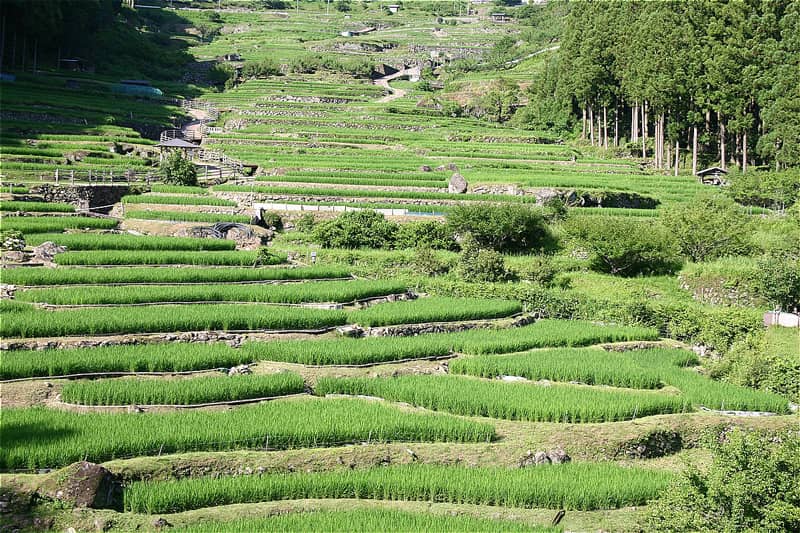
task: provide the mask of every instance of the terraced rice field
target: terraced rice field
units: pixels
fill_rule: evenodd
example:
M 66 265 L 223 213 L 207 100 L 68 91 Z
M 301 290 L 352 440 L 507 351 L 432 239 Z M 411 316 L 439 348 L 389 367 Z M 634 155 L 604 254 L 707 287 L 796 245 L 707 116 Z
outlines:
M 250 9 L 222 0 L 223 9 L 157 10 L 197 61 L 213 61 L 236 50 L 246 64 L 274 59 L 282 74 L 241 79 L 224 90 L 154 80 L 169 96 L 158 100 L 114 95 L 104 74 L 74 73 L 79 89 L 66 88 L 63 75 L 20 73 L 17 83 L 3 83 L 2 164 L 2 230 L 22 233 L 25 248 L 0 270 L 9 297 L 1 301 L 3 413 L 0 471 L 59 528 L 93 529 L 102 521 L 114 530 L 150 530 L 161 517 L 179 531 L 639 531 L 650 502 L 666 494 L 687 463 L 708 465 L 705 437 L 735 425 L 770 431 L 796 426 L 787 396 L 718 380 L 707 360 L 689 349 L 758 334 L 762 309 L 696 303 L 674 275 L 621 277 L 591 272 L 587 252 L 566 239 L 564 218 L 659 220 L 665 209 L 689 202 L 706 188 L 692 176 L 655 173 L 638 158 L 617 156 L 556 133 L 441 111 L 455 99 L 475 98 L 499 75 L 520 84 L 523 105 L 533 97 L 524 90 L 546 67 L 547 52 L 497 70 L 491 46 L 511 41 L 520 58 L 536 51 L 528 41 L 539 28 L 460 13 L 464 3 L 407 0 L 396 15 L 373 3 L 352 3 L 352 12 L 305 2 L 284 10 Z M 321 248 L 314 229 L 347 208 L 407 210 L 387 217 L 400 225 L 431 215 L 439 228 L 455 205 L 531 206 L 539 203 L 533 189 L 556 189 L 573 199 L 565 211 L 536 207 L 559 244 L 540 253 L 525 249 L 478 256 L 502 263 L 503 277 L 492 282 L 470 280 L 460 233 L 436 249 Z M 216 151 L 245 165 L 243 173 L 212 179 L 200 168 L 198 185 L 163 184 L 157 176 L 159 131 L 176 128 L 205 104 L 220 112 L 200 144 L 206 155 Z M 25 493 L 60 486 L 82 461 L 102 463 L 120 483 L 112 504 L 74 514 L 70 503 Z M 428 61 L 466 53 L 472 72 L 444 73 L 442 90 L 405 80 L 394 82 L 395 96 L 357 70 L 366 64 Z M 45 201 L 40 185 L 53 185 L 57 174 L 60 185 L 132 184 L 104 216 L 81 205 Z M 195 238 L 196 228 L 220 222 L 245 224 L 255 237 Z M 50 242 L 68 249 L 47 261 L 31 260 L 32 248 Z M 466 194 L 447 190 L 454 172 L 469 182 Z M 256 224 L 258 203 L 274 203 L 265 215 L 273 224 Z M 339 32 L 374 26 L 365 36 L 343 37 Z M 174 98 L 192 94 L 202 103 L 184 107 Z M 191 29 L 193 23 L 210 30 L 203 39 Z M 732 416 L 730 411 L 759 412 L 753 417 Z M 748 211 L 771 218 L 769 209 Z

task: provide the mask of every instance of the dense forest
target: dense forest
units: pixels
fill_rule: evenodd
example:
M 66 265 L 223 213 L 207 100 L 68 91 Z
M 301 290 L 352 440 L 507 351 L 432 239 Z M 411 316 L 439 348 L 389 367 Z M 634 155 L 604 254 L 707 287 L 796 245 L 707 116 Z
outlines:
M 743 171 L 755 165 L 780 169 L 800 164 L 800 3 L 789 0 L 768 1 L 749 0 L 736 2 L 706 1 L 663 1 L 571 2 L 559 49 L 532 90 L 532 107 L 526 114 L 541 126 L 566 125 L 577 118 L 581 136 L 593 145 L 607 147 L 627 143 L 632 150 L 653 158 L 654 165 L 661 169 L 675 168 L 684 154 L 690 155 L 693 172 L 702 164 L 717 163 L 724 168 L 735 165 Z

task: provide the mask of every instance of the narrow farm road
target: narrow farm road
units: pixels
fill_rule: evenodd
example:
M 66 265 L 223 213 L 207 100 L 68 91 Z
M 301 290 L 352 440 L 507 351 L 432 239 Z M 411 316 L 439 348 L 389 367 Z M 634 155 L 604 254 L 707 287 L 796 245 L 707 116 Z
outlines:
M 400 79 L 404 78 L 414 80 L 418 80 L 420 76 L 421 72 L 419 67 L 413 67 L 398 71 L 398 72 L 379 78 L 374 81 L 375 85 L 381 86 L 387 89 L 391 93 L 379 99 L 378 102 L 383 103 L 392 101 L 403 97 L 408 93 L 405 90 L 391 87 L 390 82 L 396 79 Z

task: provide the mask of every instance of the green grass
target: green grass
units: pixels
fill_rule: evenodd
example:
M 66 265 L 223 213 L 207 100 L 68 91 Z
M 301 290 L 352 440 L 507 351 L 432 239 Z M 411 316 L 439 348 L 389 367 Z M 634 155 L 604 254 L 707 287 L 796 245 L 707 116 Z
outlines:
M 510 383 L 481 380 L 457 376 L 427 376 L 422 375 L 391 378 L 321 378 L 314 389 L 317 394 L 343 394 L 377 396 L 393 401 L 405 402 L 430 409 L 462 415 L 518 420 L 580 423 L 621 421 L 644 416 L 688 411 L 690 407 L 685 400 L 665 393 L 632 391 L 623 389 L 611 390 L 565 385 L 542 386 L 525 383 Z
M 166 380 L 164 379 L 119 379 L 69 382 L 63 388 L 61 394 L 63 402 L 90 405 L 183 405 L 279 396 L 304 392 L 304 382 L 301 376 L 289 371 L 268 375 L 221 376 Z
M 255 265 L 259 253 L 255 251 L 211 251 L 151 250 L 94 250 L 90 251 L 76 251 L 59 254 L 53 260 L 60 265 L 70 266 L 81 265 L 176 265 L 214 266 L 251 266 Z M 286 255 L 273 255 L 271 264 L 279 264 L 286 261 Z
M 41 268 L 3 269 L 0 273 L 3 283 L 32 286 L 39 285 L 119 284 L 154 283 L 223 283 L 336 278 L 350 277 L 350 270 L 336 266 L 313 266 L 296 268 L 194 268 L 190 267 L 178 268 L 126 267 L 106 268 Z
M 223 301 L 246 302 L 264 302 L 294 304 L 310 302 L 339 302 L 344 303 L 367 298 L 407 292 L 407 285 L 401 282 L 381 280 L 356 280 L 352 281 L 328 281 L 286 284 L 282 285 L 183 285 L 164 286 L 84 287 L 41 289 L 32 289 L 17 293 L 16 298 L 21 301 L 44 302 L 56 305 L 108 304 L 125 304 L 159 302 L 210 302 Z
M 251 217 L 243 215 L 236 215 L 171 211 L 137 210 L 126 210 L 124 217 L 128 219 L 155 220 L 165 220 L 177 222 L 203 222 L 207 223 L 226 222 L 232 222 L 246 224 L 251 223 Z
M 456 333 L 428 334 L 411 337 L 394 337 L 390 340 L 381 338 L 347 339 L 328 339 L 293 341 L 249 342 L 242 348 L 251 354 L 250 360 L 268 360 L 317 365 L 336 364 L 365 364 L 415 358 L 443 356 L 453 352 L 484 354 L 516 352 L 533 348 L 567 346 L 581 346 L 603 342 L 658 339 L 658 332 L 650 328 L 611 326 L 601 326 L 583 321 L 553 320 L 541 320 L 529 326 L 505 329 L 479 329 Z
M 246 363 L 252 362 L 251 355 L 245 351 L 235 349 L 224 343 L 177 343 L 133 345 L 115 345 L 92 348 L 80 348 L 33 350 L 9 350 L 0 353 L 0 378 L 5 379 L 66 375 L 86 373 L 123 372 L 178 372 L 219 368 L 227 368 Z
M 329 472 L 283 474 L 136 482 L 125 488 L 124 507 L 127 511 L 154 514 L 231 504 L 290 499 L 354 498 L 464 503 L 513 507 L 579 510 L 609 509 L 643 504 L 655 497 L 667 487 L 672 478 L 671 473 L 602 463 L 584 463 L 545 466 L 523 469 L 483 468 L 431 465 L 407 465 Z
M 353 322 L 363 326 L 382 326 L 395 324 L 420 323 L 435 321 L 453 321 L 496 318 L 509 316 L 522 311 L 522 304 L 507 300 L 476 299 L 437 297 L 430 297 L 416 300 L 377 305 L 353 312 L 351 316 Z
M 139 236 L 127 234 L 104 234 L 87 233 L 83 234 L 35 234 L 26 238 L 26 244 L 35 246 L 47 241 L 66 246 L 68 250 L 74 251 L 97 250 L 178 251 L 209 251 L 234 250 L 236 243 L 231 240 L 204 238 L 145 236 Z
M 516 533 L 520 532 L 543 533 L 558 533 L 561 529 L 529 526 L 513 521 L 476 518 L 462 515 L 436 515 L 425 513 L 378 509 L 356 509 L 337 511 L 319 511 L 273 515 L 260 518 L 248 518 L 222 522 L 206 522 L 173 530 L 184 533 L 263 533 L 279 531 L 283 533 L 307 533 L 311 531 L 323 531 L 329 533 L 404 533 L 415 532 L 438 533 Z
M 39 212 L 59 212 L 70 213 L 75 211 L 75 207 L 73 205 L 64 203 L 24 201 L 0 201 L 0 211 L 16 211 Z
M 209 196 L 179 196 L 153 195 L 146 194 L 142 195 L 129 195 L 122 198 L 123 204 L 156 204 L 179 205 L 197 205 L 220 206 L 234 207 L 238 204 L 232 201 Z
M 48 217 L 44 216 L 38 217 L 23 217 L 3 216 L 1 222 L 4 230 L 17 230 L 24 234 L 60 232 L 66 229 L 112 229 L 117 226 L 118 221 L 113 219 L 73 216 Z
M 7 337 L 46 337 L 70 335 L 80 335 L 219 330 L 276 330 L 315 329 L 346 324 L 347 314 L 341 311 L 280 307 L 265 307 L 261 305 L 205 304 L 201 305 L 169 305 L 105 308 L 88 308 L 51 311 L 34 309 L 20 310 L 6 315 L 0 327 L 0 335 Z

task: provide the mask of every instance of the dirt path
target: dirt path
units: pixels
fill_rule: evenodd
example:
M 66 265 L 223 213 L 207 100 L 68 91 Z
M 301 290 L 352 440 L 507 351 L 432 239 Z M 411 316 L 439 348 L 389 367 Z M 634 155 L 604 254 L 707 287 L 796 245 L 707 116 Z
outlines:
M 411 67 L 413 68 L 404 69 L 392 74 L 379 78 L 374 81 L 375 85 L 381 86 L 391 92 L 377 101 L 381 103 L 389 102 L 403 97 L 407 94 L 406 90 L 393 88 L 390 86 L 390 82 L 396 79 L 405 78 L 415 80 L 419 79 L 421 73 L 419 67 Z

